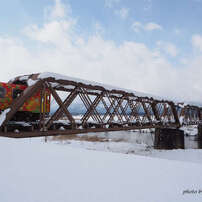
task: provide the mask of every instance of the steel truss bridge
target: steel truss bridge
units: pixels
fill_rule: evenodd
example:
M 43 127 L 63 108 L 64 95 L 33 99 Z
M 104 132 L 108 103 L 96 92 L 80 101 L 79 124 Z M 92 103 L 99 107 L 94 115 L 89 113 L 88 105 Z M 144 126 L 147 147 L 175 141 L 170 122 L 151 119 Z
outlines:
M 75 134 L 93 132 L 117 131 L 152 128 L 179 128 L 183 125 L 188 125 L 199 124 L 202 118 L 202 109 L 198 106 L 180 104 L 169 100 L 165 100 L 157 99 L 152 97 L 138 96 L 133 92 L 116 88 L 108 87 L 96 83 L 79 80 L 53 74 L 44 74 L 42 73 L 16 77 L 12 82 L 15 83 L 19 81 L 26 83 L 28 86 L 19 97 L 15 99 L 7 113 L 4 113 L 5 118 L 0 128 L 0 136 L 13 137 L 30 137 L 47 136 L 60 135 Z M 41 105 L 40 120 L 34 123 L 28 123 L 32 126 L 27 130 L 23 130 L 16 132 L 7 130 L 7 127 L 9 122 L 15 114 L 29 98 L 40 91 L 41 95 Z M 42 98 L 47 88 L 50 92 L 52 97 L 58 105 L 57 110 L 52 114 L 48 116 L 42 109 L 45 107 Z M 72 114 L 69 109 L 72 103 L 76 102 L 79 98 L 86 110 L 84 114 L 76 118 Z M 58 120 L 60 120 L 63 119 L 62 130 L 58 126 Z M 62 90 L 63 96 L 59 95 Z M 102 113 L 99 109 L 102 108 Z M 64 100 L 64 94 L 66 95 Z

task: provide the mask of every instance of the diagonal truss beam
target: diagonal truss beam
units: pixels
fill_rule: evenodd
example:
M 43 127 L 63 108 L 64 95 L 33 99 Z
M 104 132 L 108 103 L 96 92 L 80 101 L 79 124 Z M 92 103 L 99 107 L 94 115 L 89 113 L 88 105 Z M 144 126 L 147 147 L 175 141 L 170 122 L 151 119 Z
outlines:
M 97 114 L 99 118 L 98 119 L 99 122 L 102 123 L 103 123 L 103 122 L 99 114 L 96 109 L 96 108 L 103 97 L 103 93 L 102 93 L 98 95 L 97 96 L 93 102 L 92 102 L 89 97 L 89 101 L 90 105 L 88 109 L 82 118 L 82 124 L 86 123 L 90 117 L 94 114 L 95 115 Z
M 108 94 L 108 98 L 110 102 L 112 105 L 113 111 L 110 115 L 108 121 L 108 123 L 112 121 L 113 119 L 114 121 L 114 118 L 115 114 L 118 118 L 121 124 L 122 122 L 123 124 L 123 120 L 118 110 L 120 106 L 120 104 L 123 102 L 124 96 L 120 97 L 122 98 L 113 98 L 117 103 L 116 105 L 114 101 L 113 103 L 112 101 L 109 95 Z
M 84 92 L 82 88 L 81 91 L 79 94 L 79 96 L 85 107 L 86 107 L 87 111 L 87 113 L 92 104 L 92 102 L 88 95 L 85 93 L 85 90 Z M 93 111 L 94 113 L 91 114 L 92 119 L 96 122 L 101 122 L 101 119 L 99 114 L 95 108 Z M 84 123 L 83 120 L 82 122 Z
M 62 107 L 58 107 L 58 109 L 56 111 L 51 117 L 48 121 L 46 125 L 46 128 L 50 128 L 50 127 L 56 119 L 57 121 L 62 116 L 64 112 Z M 74 88 L 74 89 L 67 97 L 64 101 L 63 104 L 65 108 L 68 108 L 76 97 L 77 95 L 77 87 Z
M 50 91 L 52 95 L 55 99 L 61 109 L 64 113 L 71 123 L 71 124 L 75 125 L 75 121 L 73 117 L 69 111 L 68 111 L 66 107 L 57 93 L 52 87 L 50 84 L 46 83 L 47 87 Z
M 133 122 L 133 120 L 137 120 L 135 121 L 139 123 L 142 122 L 140 120 L 140 116 L 137 109 L 139 102 L 137 101 L 136 100 L 134 105 L 134 100 L 129 100 L 129 105 L 131 109 L 130 120 L 128 121 Z

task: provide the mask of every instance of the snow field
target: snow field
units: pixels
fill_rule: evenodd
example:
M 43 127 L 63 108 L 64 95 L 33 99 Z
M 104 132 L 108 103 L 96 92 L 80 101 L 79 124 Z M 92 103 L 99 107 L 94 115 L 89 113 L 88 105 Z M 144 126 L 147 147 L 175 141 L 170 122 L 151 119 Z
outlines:
M 1 138 L 0 143 L 1 152 L 0 153 L 1 164 L 0 171 L 0 195 L 1 201 L 39 202 L 42 201 L 54 202 L 79 201 L 86 202 L 93 201 L 113 201 L 120 202 L 124 201 L 131 202 L 144 202 L 191 201 L 201 201 L 202 194 L 182 194 L 185 189 L 193 189 L 200 190 L 202 179 L 201 173 L 202 165 L 198 164 L 173 161 L 134 155 L 86 150 L 79 148 L 74 148 L 66 147 L 55 144 L 44 144 L 41 139 L 21 140 Z

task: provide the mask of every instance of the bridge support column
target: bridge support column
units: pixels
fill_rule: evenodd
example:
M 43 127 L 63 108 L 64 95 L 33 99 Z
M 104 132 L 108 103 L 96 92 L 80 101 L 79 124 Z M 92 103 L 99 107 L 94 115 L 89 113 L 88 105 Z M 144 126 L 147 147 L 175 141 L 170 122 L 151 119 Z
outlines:
M 155 133 L 154 148 L 157 149 L 184 149 L 184 131 L 179 129 L 163 128 L 157 128 L 155 129 Z
M 202 123 L 199 123 L 198 126 L 198 148 L 201 149 L 202 149 Z

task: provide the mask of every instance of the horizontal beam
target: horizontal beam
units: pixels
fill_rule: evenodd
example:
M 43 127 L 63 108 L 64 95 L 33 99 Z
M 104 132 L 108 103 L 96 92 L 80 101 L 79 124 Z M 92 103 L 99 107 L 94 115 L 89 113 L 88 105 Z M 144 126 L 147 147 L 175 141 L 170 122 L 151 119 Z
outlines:
M 60 130 L 38 131 L 39 130 L 37 130 L 29 132 L 19 132 L 21 133 L 8 132 L 6 133 L 0 132 L 0 136 L 4 137 L 17 138 L 24 138 L 35 137 L 52 136 L 65 135 L 82 134 L 86 133 L 103 132 L 119 131 L 136 130 L 142 129 L 157 128 L 161 128 L 159 127 L 165 128 L 162 126 L 157 126 L 157 125 L 152 127 L 150 126 L 136 126 L 124 127 L 106 128 L 97 128 L 79 129 Z

